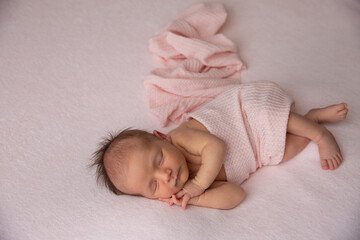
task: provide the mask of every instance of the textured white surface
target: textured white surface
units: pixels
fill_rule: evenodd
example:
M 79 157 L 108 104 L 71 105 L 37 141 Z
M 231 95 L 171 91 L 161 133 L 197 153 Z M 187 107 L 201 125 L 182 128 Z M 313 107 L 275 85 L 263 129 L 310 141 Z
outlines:
M 241 58 L 249 69 L 241 75 L 244 82 L 263 80 L 275 81 L 294 98 L 301 113 L 311 108 L 345 101 L 349 103 L 350 112 L 345 123 L 328 125 L 337 138 L 345 159 L 343 164 L 337 171 L 323 171 L 318 160 L 316 145 L 312 144 L 296 158 L 279 166 L 263 168 L 242 185 L 247 192 L 247 199 L 235 210 L 225 211 L 191 207 L 184 211 L 176 207 L 170 208 L 162 202 L 127 196 L 118 197 L 97 186 L 94 179 L 94 171 L 86 168 L 91 154 L 106 131 L 113 131 L 130 126 L 151 130 L 159 127 L 150 118 L 146 108 L 143 87 L 145 77 L 155 64 L 148 50 L 148 41 L 158 29 L 173 19 L 175 15 L 197 1 L 192 0 L 174 1 L 104 1 L 88 0 L 70 1 L 13 0 L 15 1 L 0 1 L 0 239 L 254 239 L 360 239 L 360 209 L 360 160 L 359 85 L 360 67 L 360 2 L 355 0 L 306 1 L 284 0 L 259 1 L 231 0 L 225 2 L 229 17 L 222 31 L 237 44 Z

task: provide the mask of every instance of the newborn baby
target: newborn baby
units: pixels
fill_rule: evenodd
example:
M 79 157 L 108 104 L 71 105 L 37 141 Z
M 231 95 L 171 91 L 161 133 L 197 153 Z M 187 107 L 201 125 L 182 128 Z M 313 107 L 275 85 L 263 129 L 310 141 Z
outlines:
M 167 134 L 154 130 L 152 134 L 144 131 L 127 129 L 101 143 L 100 149 L 94 153 L 94 161 L 92 165 L 97 167 L 97 174 L 98 180 L 102 178 L 106 186 L 116 194 L 126 194 L 137 195 L 152 199 L 156 199 L 181 206 L 185 209 L 188 204 L 205 207 L 224 209 L 230 209 L 235 207 L 243 201 L 245 193 L 240 184 L 259 168 L 268 165 L 275 165 L 288 160 L 292 158 L 305 148 L 310 139 L 318 144 L 321 162 L 321 167 L 325 170 L 338 168 L 343 160 L 338 144 L 333 136 L 321 123 L 344 121 L 348 112 L 347 104 L 342 103 L 318 109 L 312 109 L 304 117 L 291 110 L 292 101 L 278 86 L 272 83 L 258 83 L 242 84 L 220 95 L 204 107 L 188 115 L 188 120 Z

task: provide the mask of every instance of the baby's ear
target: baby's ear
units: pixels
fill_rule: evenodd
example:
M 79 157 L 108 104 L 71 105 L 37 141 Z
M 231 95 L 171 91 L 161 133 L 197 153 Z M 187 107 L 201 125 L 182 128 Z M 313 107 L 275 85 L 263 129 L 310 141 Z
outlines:
M 171 140 L 170 136 L 167 135 L 163 133 L 156 130 L 154 130 L 153 133 L 155 136 L 163 140 L 167 140 L 167 141 L 171 142 Z

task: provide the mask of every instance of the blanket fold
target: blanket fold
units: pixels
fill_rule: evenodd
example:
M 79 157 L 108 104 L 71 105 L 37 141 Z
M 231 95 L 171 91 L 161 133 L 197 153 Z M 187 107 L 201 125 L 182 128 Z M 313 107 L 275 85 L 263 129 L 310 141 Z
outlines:
M 189 8 L 179 15 L 178 18 L 159 31 L 157 35 L 152 38 L 149 43 L 150 50 L 164 67 L 154 69 L 144 83 L 150 113 L 157 118 L 162 126 L 166 126 L 170 122 L 179 124 L 186 120 L 186 114 L 195 111 L 213 99 L 221 93 L 240 83 L 240 70 L 246 69 L 237 54 L 237 50 L 233 42 L 223 35 L 217 33 L 226 20 L 227 14 L 223 5 L 219 3 L 200 3 Z

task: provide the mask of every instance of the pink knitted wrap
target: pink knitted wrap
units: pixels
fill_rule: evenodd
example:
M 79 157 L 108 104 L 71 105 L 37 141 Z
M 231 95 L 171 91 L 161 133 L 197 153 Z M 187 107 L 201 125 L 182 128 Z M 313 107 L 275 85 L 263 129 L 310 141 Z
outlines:
M 269 82 L 257 82 L 253 83 L 241 84 L 223 93 L 207 104 L 200 109 L 187 115 L 187 118 L 194 118 L 203 124 L 211 133 L 224 140 L 227 145 L 227 152 L 224 161 L 225 169 L 228 181 L 234 182 L 240 184 L 250 176 L 256 169 L 265 165 L 276 165 L 282 160 L 284 153 L 288 119 L 291 106 L 292 106 L 292 99 L 282 90 L 276 84 Z
M 240 71 L 245 68 L 238 56 L 236 47 L 232 41 L 222 34 L 218 33 L 228 16 L 222 3 L 214 3 L 208 2 L 194 5 L 184 11 L 173 21 L 160 31 L 150 40 L 149 45 L 150 50 L 164 67 L 154 69 L 144 83 L 148 106 L 151 114 L 164 126 L 171 122 L 178 124 L 182 123 L 185 119 L 186 114 L 199 108 L 213 99 L 221 93 L 240 83 Z

